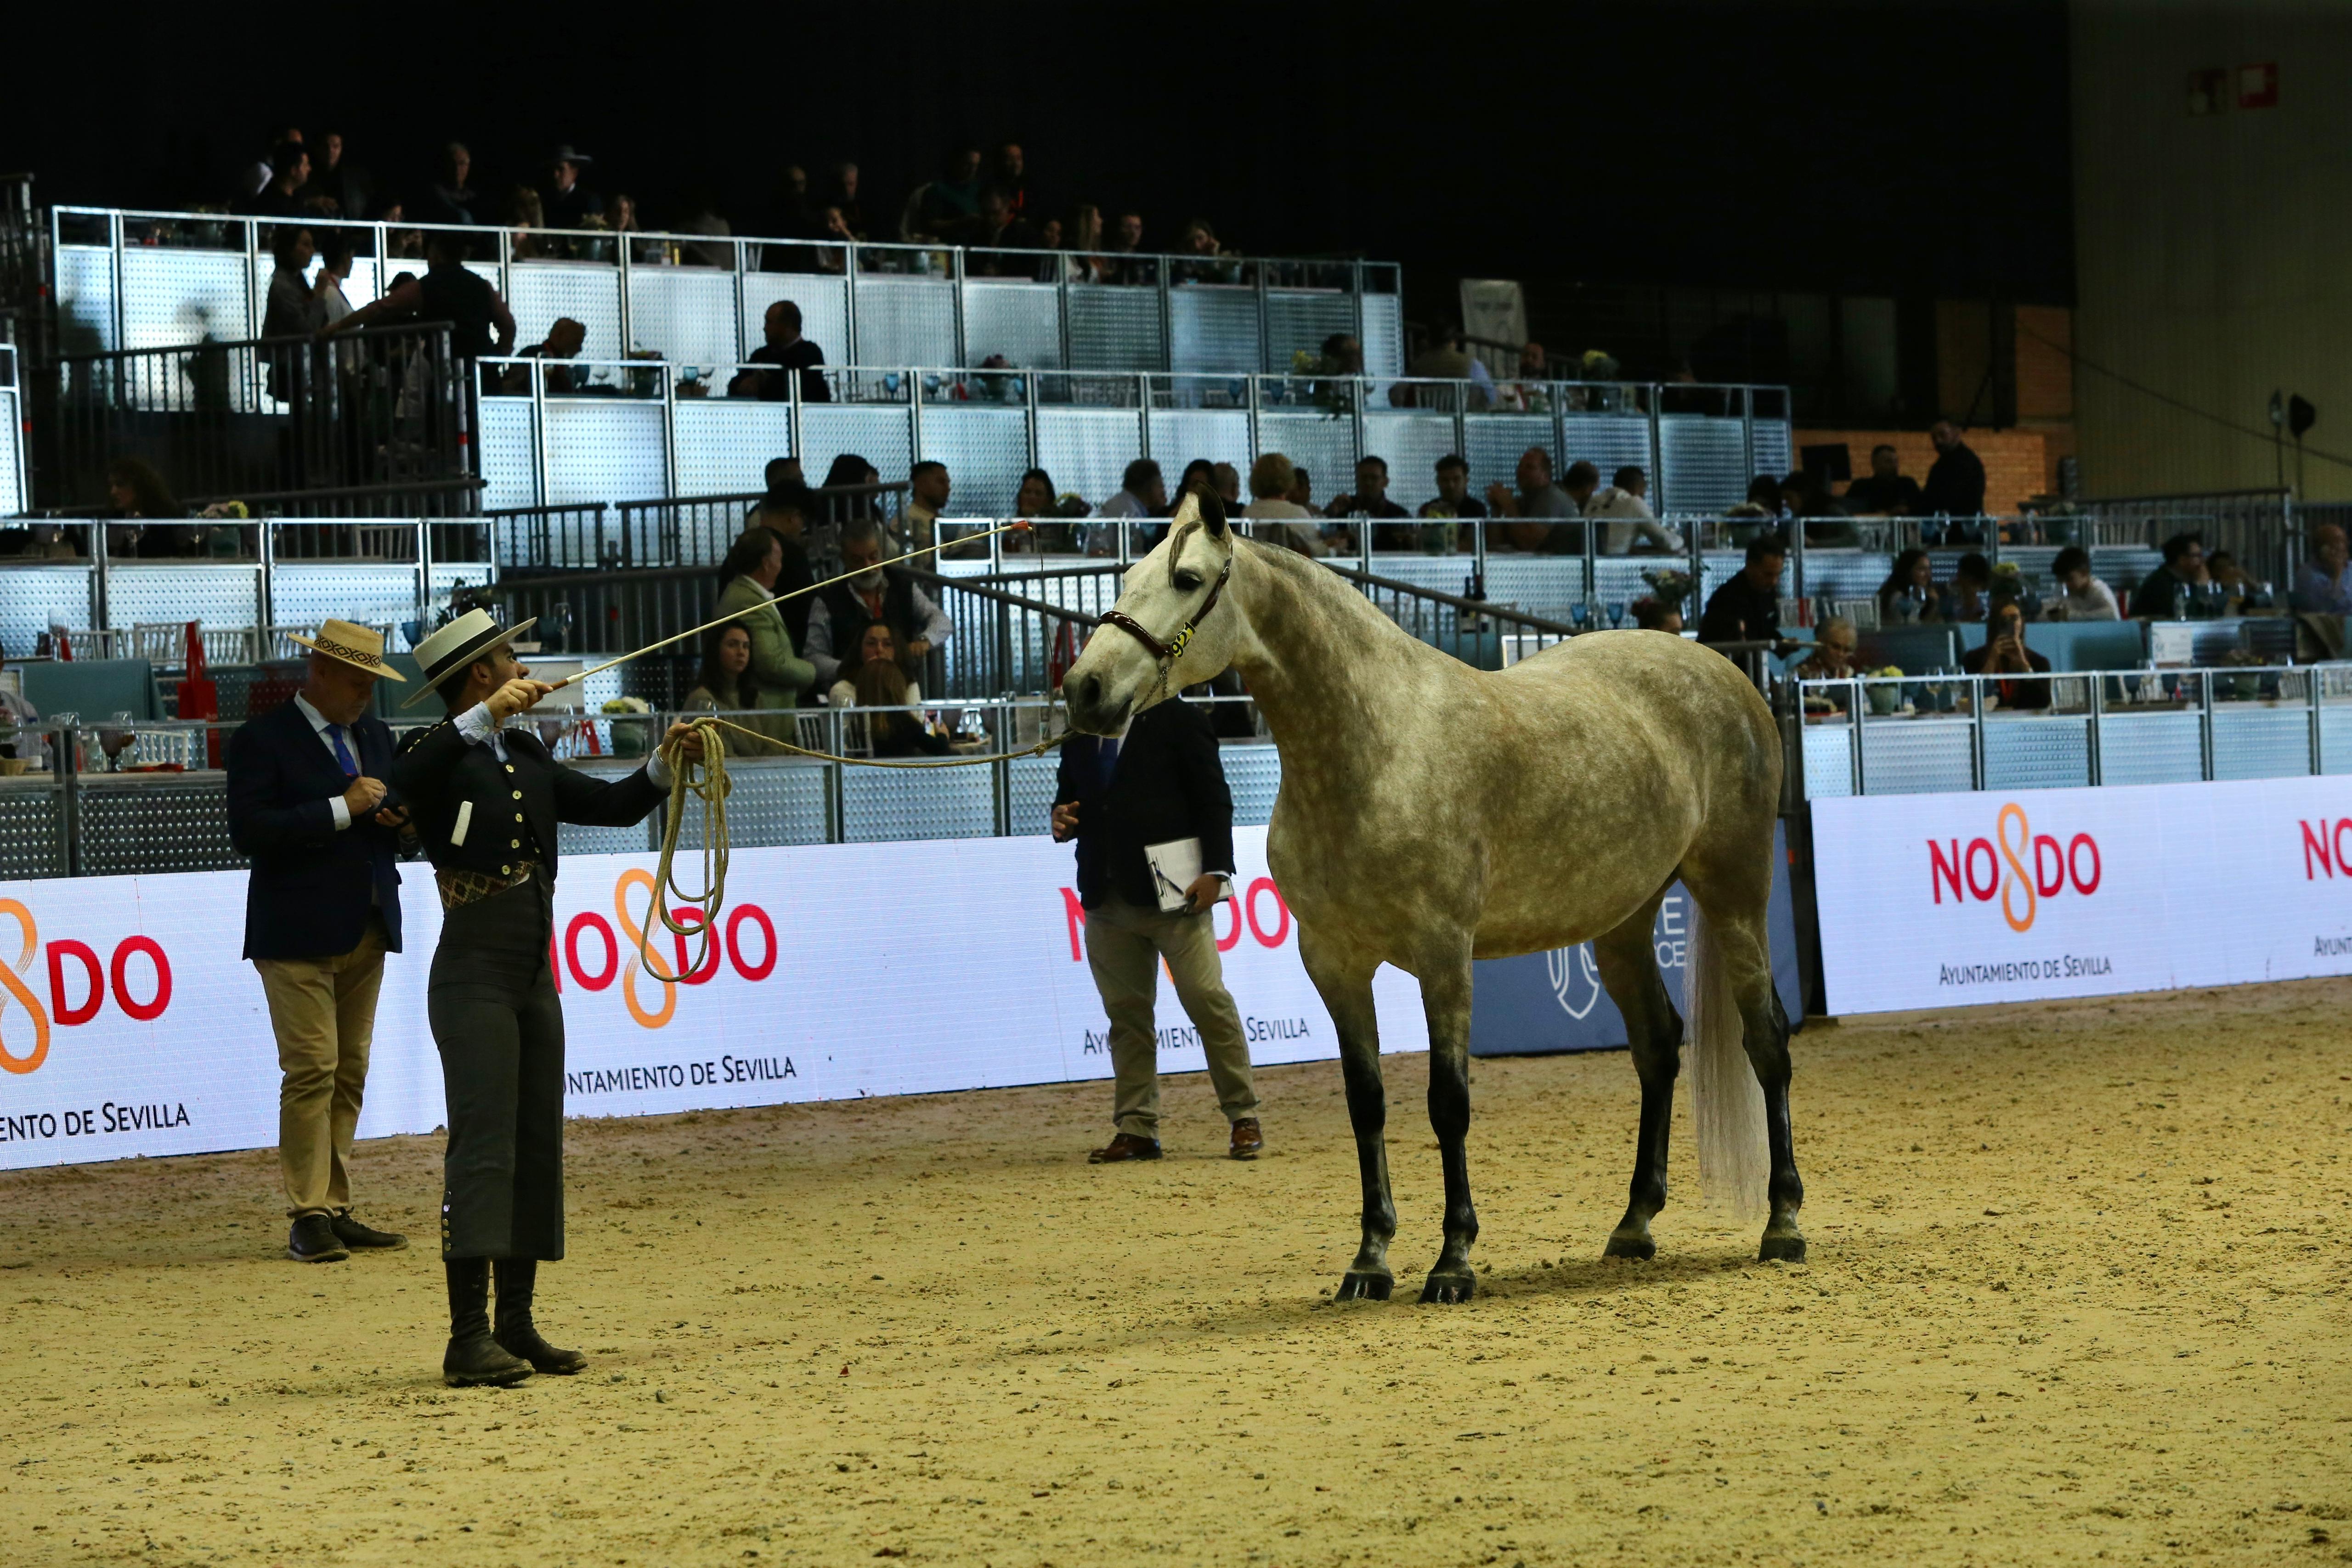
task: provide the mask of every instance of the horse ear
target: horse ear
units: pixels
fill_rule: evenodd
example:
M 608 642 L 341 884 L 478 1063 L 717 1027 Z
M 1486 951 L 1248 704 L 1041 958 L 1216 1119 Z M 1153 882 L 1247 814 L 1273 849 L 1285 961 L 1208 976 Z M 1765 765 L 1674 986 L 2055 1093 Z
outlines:
M 1213 487 L 1203 485 L 1194 492 L 1199 516 L 1206 530 L 1213 537 L 1222 538 L 1226 535 L 1227 521 L 1223 498 Z

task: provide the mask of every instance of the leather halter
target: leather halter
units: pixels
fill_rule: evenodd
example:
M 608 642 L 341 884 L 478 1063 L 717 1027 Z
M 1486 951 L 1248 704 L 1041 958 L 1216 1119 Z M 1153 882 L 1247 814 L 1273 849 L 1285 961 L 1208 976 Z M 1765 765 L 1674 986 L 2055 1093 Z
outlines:
M 1160 662 L 1163 685 L 1171 664 L 1180 657 L 1200 624 L 1214 609 L 1230 577 L 1232 561 L 1230 556 L 1199 611 L 1181 627 L 1174 636 L 1165 643 L 1128 614 L 1115 609 L 1104 612 L 1099 618 L 1102 624 L 1114 626 L 1137 638 Z

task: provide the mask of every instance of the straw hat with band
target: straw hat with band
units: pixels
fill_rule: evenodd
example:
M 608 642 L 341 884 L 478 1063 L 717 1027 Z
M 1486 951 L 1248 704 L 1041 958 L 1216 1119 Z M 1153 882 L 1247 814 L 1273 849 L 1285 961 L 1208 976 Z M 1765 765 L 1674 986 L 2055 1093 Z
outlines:
M 326 619 L 315 639 L 290 632 L 286 634 L 295 643 L 376 676 L 404 685 L 407 678 L 389 666 L 383 657 L 384 638 L 381 632 L 341 620 Z
M 460 675 L 478 660 L 530 630 L 535 623 L 535 618 L 510 628 L 502 627 L 488 611 L 475 609 L 437 629 L 413 650 L 421 670 L 423 685 L 401 704 L 404 709 L 414 706 L 453 676 Z

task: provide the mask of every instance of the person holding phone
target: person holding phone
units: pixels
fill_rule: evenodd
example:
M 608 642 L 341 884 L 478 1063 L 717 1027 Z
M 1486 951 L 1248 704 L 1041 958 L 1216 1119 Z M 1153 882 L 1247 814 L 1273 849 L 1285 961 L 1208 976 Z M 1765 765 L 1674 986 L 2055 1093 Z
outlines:
M 1211 1082 L 1230 1124 L 1230 1157 L 1254 1159 L 1264 1148 L 1248 1050 L 1236 1007 L 1223 983 L 1211 910 L 1230 894 L 1234 868 L 1231 798 L 1211 720 L 1199 709 L 1172 695 L 1137 715 L 1119 737 L 1071 734 L 1063 745 L 1051 827 L 1056 841 L 1076 841 L 1078 894 L 1084 909 L 1087 958 L 1109 1020 L 1108 1049 L 1114 1071 L 1114 1138 L 1088 1156 L 1096 1164 L 1159 1159 L 1158 1037 L 1154 1017 L 1160 962 L 1164 959 L 1181 1001 L 1201 1037 Z
M 2003 676 L 2046 675 L 2052 667 L 2049 659 L 2025 646 L 2023 613 L 2014 599 L 1996 598 L 1986 618 L 1986 643 L 1967 652 L 1963 658 L 1963 668 L 1968 674 Z M 2050 707 L 2052 700 L 2049 680 L 2001 678 L 1991 686 L 2002 707 L 2040 711 Z

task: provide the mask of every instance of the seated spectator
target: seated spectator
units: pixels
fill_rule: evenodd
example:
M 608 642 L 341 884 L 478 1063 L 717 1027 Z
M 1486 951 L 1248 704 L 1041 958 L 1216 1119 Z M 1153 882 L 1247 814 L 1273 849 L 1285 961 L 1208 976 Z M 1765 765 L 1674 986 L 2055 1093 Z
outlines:
M 605 225 L 608 231 L 617 235 L 638 234 L 643 232 L 637 204 L 634 195 L 617 192 L 611 199 Z
M 482 204 L 481 193 L 469 186 L 470 152 L 463 143 L 451 141 L 443 148 L 440 177 L 428 186 L 425 199 L 418 204 L 415 221 L 434 225 L 474 225 L 482 221 L 478 214 Z
M 1853 622 L 1843 617 L 1832 617 L 1822 623 L 1817 631 L 1814 651 L 1796 667 L 1795 674 L 1804 679 L 1847 679 L 1856 674 L 1859 643 L 1858 632 Z
M 1605 553 L 1619 555 L 1633 553 L 1638 544 L 1646 551 L 1678 553 L 1685 548 L 1679 536 L 1658 522 L 1646 502 L 1646 474 L 1637 465 L 1623 465 L 1616 471 L 1612 485 L 1596 490 L 1582 508 L 1587 518 L 1606 518 L 1601 548 Z
M 346 160 L 344 137 L 338 131 L 329 131 L 317 139 L 317 156 L 312 160 L 310 172 L 299 195 L 304 204 L 345 220 L 357 221 L 369 216 L 371 186 L 367 175 Z
M 716 210 L 716 197 L 707 190 L 693 191 L 686 205 L 687 215 L 673 225 L 678 233 L 709 237 L 714 243 L 731 240 L 731 226 L 728 219 Z M 735 250 L 730 243 L 690 244 L 679 248 L 680 264 L 731 269 L 735 263 Z
M 43 756 L 47 745 L 39 734 L 26 732 L 40 722 L 38 711 L 19 691 L 7 685 L 0 685 L 0 757 L 32 761 Z M 5 649 L 0 649 L 0 672 L 5 668 Z
M 1448 322 L 1408 367 L 1408 374 L 1414 378 L 1454 381 L 1468 379 L 1473 361 L 1465 347 L 1464 333 L 1458 325 Z
M 778 172 L 775 191 L 761 226 L 763 236 L 793 239 L 812 237 L 819 232 L 818 212 L 812 201 L 807 172 L 802 165 L 788 163 Z
M 2207 580 L 2220 590 L 2222 597 L 2222 613 L 2232 615 L 2242 613 L 2248 600 L 2259 592 L 2260 586 L 2246 570 L 2228 551 L 2216 549 L 2207 558 Z
M 1777 518 L 1783 511 L 1780 480 L 1773 475 L 1756 475 L 1748 484 L 1743 502 L 1728 509 L 1725 515 L 1728 519 Z
M 1226 254 L 1207 220 L 1196 217 L 1189 220 L 1179 237 L 1178 253 L 1186 259 L 1176 263 L 1172 282 L 1234 283 L 1240 281 L 1239 262 L 1213 260 Z M 1357 371 L 1349 373 L 1360 373 L 1360 361 Z
M 2311 530 L 2312 558 L 2301 567 L 2291 591 L 2291 608 L 2299 612 L 2333 615 L 2352 614 L 2352 576 L 2347 576 L 2347 563 L 2352 563 L 2352 547 L 2347 547 L 2347 532 L 2339 524 L 2323 523 Z
M 709 712 L 748 715 L 771 705 L 761 703 L 757 676 L 751 671 L 754 644 L 751 629 L 741 622 L 727 622 L 710 630 L 703 638 L 702 658 L 697 685 L 686 695 L 683 706 L 689 713 Z M 740 755 L 774 754 L 778 749 L 772 740 L 756 741 L 736 729 L 724 732 L 728 752 Z M 773 721 L 739 716 L 734 722 L 764 736 L 774 729 Z
M 1412 362 L 1407 373 L 1415 378 L 1471 382 L 1465 392 L 1467 411 L 1484 411 L 1498 402 L 1498 392 L 1484 361 L 1467 352 L 1465 335 L 1457 324 L 1448 323 L 1428 348 Z M 1389 397 L 1392 405 L 1402 406 L 1419 403 L 1448 410 L 1454 406 L 1451 395 L 1441 389 L 1414 389 L 1408 386 L 1392 387 Z
M 1253 465 L 1249 482 L 1253 498 L 1240 516 L 1258 525 L 1250 531 L 1258 538 L 1281 545 L 1310 557 L 1327 556 L 1330 550 L 1307 508 L 1289 497 L 1296 485 L 1296 471 L 1286 455 L 1279 453 L 1262 454 Z
M 1402 507 L 1386 497 L 1390 472 L 1383 457 L 1366 454 L 1356 464 L 1354 491 L 1335 497 L 1326 510 L 1326 516 L 1373 518 L 1372 535 L 1374 547 L 1385 549 L 1415 549 L 1419 544 L 1417 528 L 1387 526 L 1391 519 L 1408 519 L 1412 515 Z
M 904 703 L 918 706 L 922 700 L 919 687 L 901 666 L 898 639 L 887 622 L 876 620 L 866 626 L 853 656 L 843 661 L 837 678 L 831 684 L 826 695 L 827 706 L 841 707 L 858 706 L 856 692 L 857 678 L 866 663 L 882 663 L 899 670 L 905 694 Z
M 856 162 L 845 162 L 835 165 L 831 186 L 826 197 L 826 204 L 840 213 L 842 231 L 849 240 L 862 242 L 867 238 L 871 225 L 859 197 L 860 170 Z
M 1877 593 L 1881 626 L 1942 622 L 1940 596 L 1932 579 L 1932 563 L 1927 550 L 1914 547 L 1899 552 Z
M 272 172 L 267 183 L 252 195 L 233 205 L 232 211 L 239 215 L 275 218 L 291 217 L 308 211 L 302 191 L 310 176 L 311 168 L 306 147 L 299 140 L 281 142 L 273 152 L 270 162 Z
M 771 529 L 761 527 L 744 529 L 730 549 L 719 570 L 723 586 L 716 606 L 717 614 L 738 617 L 751 636 L 751 649 L 748 670 L 758 689 L 757 708 L 790 710 L 798 706 L 801 694 L 817 682 L 819 672 L 811 660 L 799 656 L 774 597 L 785 560 L 784 542 Z M 793 740 L 793 721 L 788 717 L 753 727 L 779 739 Z
M 541 343 L 519 350 L 516 357 L 551 361 L 569 361 L 576 359 L 583 347 L 586 329 L 581 321 L 566 317 L 558 317 Z M 552 394 L 575 391 L 576 371 L 566 364 L 547 367 L 541 371 L 545 393 Z M 509 393 L 526 394 L 530 392 L 530 369 L 520 365 L 509 367 L 501 376 L 501 389 Z
M 1634 601 L 1631 608 L 1637 628 L 1665 632 L 1678 636 L 1684 632 L 1685 624 L 1678 602 L 1667 602 L 1652 596 L 1645 596 Z
M 2195 533 L 2181 533 L 2166 539 L 2161 548 L 2163 565 L 2141 582 L 2132 594 L 2129 612 L 2134 618 L 2171 619 L 2185 615 L 2192 587 L 2207 578 L 2202 538 Z
M 1322 508 L 1314 504 L 1311 474 L 1307 469 L 1293 465 L 1294 484 L 1286 497 L 1302 508 L 1308 516 L 1319 517 L 1323 516 Z
M 952 623 L 910 576 L 895 567 L 883 567 L 883 537 L 879 524 L 869 519 L 859 519 L 842 530 L 841 549 L 844 570 L 855 575 L 819 592 L 810 618 L 807 648 L 818 679 L 829 687 L 846 661 L 835 649 L 855 655 L 867 625 L 878 620 L 887 623 L 895 636 L 902 669 L 917 673 L 935 645 L 946 643 L 952 634 Z
M 2015 601 L 2005 597 L 1996 601 L 1986 616 L 1987 642 L 1963 654 L 1962 668 L 1968 674 L 2011 675 L 2047 674 L 2052 667 L 2048 658 L 2024 646 L 2022 612 Z M 2049 680 L 2002 678 L 1989 688 L 2001 707 L 2029 710 L 2048 709 L 2052 702 Z
M 579 230 L 592 226 L 587 220 L 603 218 L 605 205 L 600 196 L 582 183 L 581 176 L 593 160 L 566 143 L 557 146 L 549 157 L 548 189 L 543 200 L 543 226 L 562 230 Z
M 951 748 L 947 738 L 933 732 L 913 706 L 920 695 L 898 666 L 884 660 L 871 660 L 860 665 L 856 681 L 856 706 L 881 711 L 869 712 L 865 720 L 870 754 L 878 758 L 943 755 Z
M 950 476 L 943 464 L 927 459 L 914 463 L 908 472 L 909 488 L 904 517 L 907 528 L 906 549 L 909 551 L 924 549 L 937 542 L 938 522 L 949 501 L 952 488 Z M 925 570 L 932 570 L 931 562 L 924 561 Z M 985 554 L 984 541 L 980 547 L 980 553 Z
M 1143 246 L 1144 225 L 1140 214 L 1131 212 L 1120 214 L 1113 236 L 1107 247 L 1113 256 L 1125 258 L 1110 264 L 1105 281 L 1129 286 L 1152 286 L 1159 282 L 1157 259 L 1145 252 Z
M 1099 283 L 1110 281 L 1114 265 L 1105 254 L 1104 225 L 1101 211 L 1095 204 L 1081 202 L 1073 210 L 1070 219 L 1064 226 L 1065 245 L 1073 254 L 1064 258 L 1064 275 L 1073 283 Z
M 2053 562 L 2052 570 L 2063 591 L 2049 606 L 2050 619 L 2063 621 L 2116 621 L 2122 617 L 2112 590 L 2093 574 L 2089 552 L 2078 545 L 2061 549 Z
M 936 242 L 963 244 L 975 227 L 980 210 L 982 154 L 976 147 L 964 146 L 952 152 L 945 162 L 940 176 L 918 188 L 902 222 L 902 237 L 910 243 Z
M 1151 459 L 1139 458 L 1127 465 L 1120 489 L 1096 508 L 1093 517 L 1109 521 L 1113 526 L 1087 530 L 1087 552 L 1091 557 L 1118 554 L 1118 532 L 1136 520 L 1158 516 L 1168 506 L 1164 481 L 1159 465 Z M 1139 545 L 1146 538 L 1146 529 L 1132 529 L 1132 537 Z
M 977 217 L 969 230 L 971 246 L 981 249 L 1037 249 L 1040 242 L 1035 227 L 1015 213 L 1006 192 L 992 186 L 982 192 Z M 1000 258 L 978 257 L 984 275 L 992 276 L 1003 270 Z
M 541 242 L 538 233 L 547 227 L 541 198 L 534 188 L 518 185 L 510 191 L 507 203 L 506 222 L 512 233 L 509 255 L 520 259 L 540 258 L 555 254 L 553 248 Z
M 821 369 L 826 361 L 820 347 L 802 335 L 803 312 L 792 299 L 776 299 L 767 307 L 762 318 L 763 345 L 751 355 L 748 363 L 776 367 L 773 371 L 741 371 L 730 380 L 726 393 L 730 397 L 754 396 L 763 401 L 788 401 L 793 389 L 790 376 L 797 372 L 799 395 L 803 402 L 831 402 L 830 391 Z
M 1849 512 L 1858 516 L 1912 516 L 1916 512 L 1922 494 L 1918 483 L 1900 473 L 1896 449 L 1891 444 L 1881 444 L 1871 449 L 1869 474 L 1852 482 L 1843 498 Z
M 1987 480 L 1981 460 L 1965 443 L 1958 427 L 1949 421 L 1938 421 L 1931 429 L 1931 438 L 1939 455 L 1932 465 L 1916 505 L 1917 515 L 1973 517 L 1983 514 Z
M 1434 470 L 1437 495 L 1420 507 L 1417 515 L 1423 519 L 1471 519 L 1489 517 L 1487 506 L 1469 494 L 1469 469 L 1465 459 L 1457 454 L 1450 454 L 1436 460 Z
M 1708 643 L 1780 642 L 1779 614 L 1780 582 L 1788 545 L 1779 535 L 1767 533 L 1748 542 L 1743 569 L 1718 587 L 1707 601 L 1700 622 L 1699 640 Z
M 1955 566 L 1953 577 L 1942 591 L 1939 619 L 1950 623 L 1966 625 L 1984 619 L 1992 581 L 1990 564 L 1984 555 L 1972 551 L 1960 556 Z
M 1008 211 L 1017 217 L 1035 219 L 1030 209 L 1025 171 L 1025 151 L 1020 143 L 1009 141 L 999 144 L 991 161 L 989 175 L 990 183 L 1006 195 Z
M 169 521 L 187 517 L 187 512 L 152 465 L 135 456 L 118 456 L 106 464 L 105 477 L 110 505 L 109 516 L 132 521 L 106 528 L 107 550 L 112 558 L 166 558 L 193 553 L 193 529 Z
M 1539 520 L 1580 517 L 1580 504 L 1553 484 L 1550 454 L 1539 447 L 1529 447 L 1522 455 L 1517 466 L 1517 493 L 1499 483 L 1490 486 L 1486 498 L 1496 517 L 1522 520 L 1496 528 L 1490 536 L 1490 549 L 1495 542 L 1524 551 L 1538 552 L 1548 549 L 1559 525 Z M 1588 464 L 1580 465 L 1597 481 L 1597 472 Z
M 1049 473 L 1041 467 L 1034 467 L 1024 472 L 1016 495 L 1014 517 L 1032 522 L 1030 530 L 1004 535 L 1004 550 L 1008 553 L 1060 553 L 1071 549 L 1070 528 L 1062 519 L 1062 505 Z

